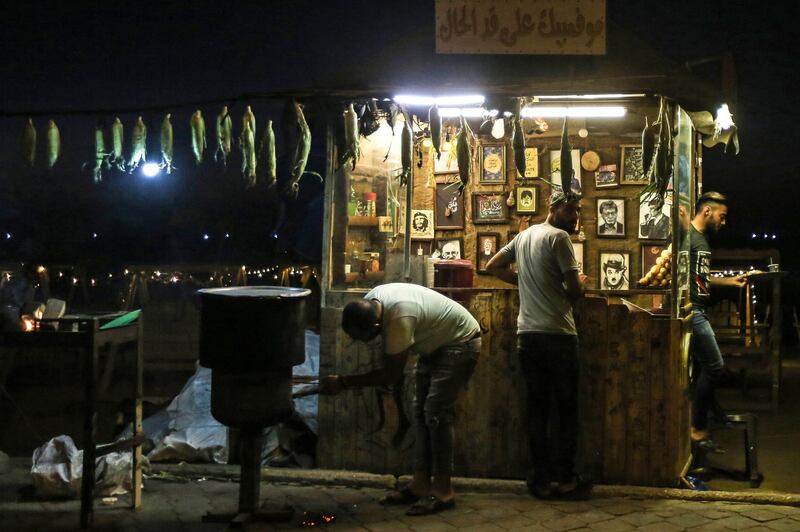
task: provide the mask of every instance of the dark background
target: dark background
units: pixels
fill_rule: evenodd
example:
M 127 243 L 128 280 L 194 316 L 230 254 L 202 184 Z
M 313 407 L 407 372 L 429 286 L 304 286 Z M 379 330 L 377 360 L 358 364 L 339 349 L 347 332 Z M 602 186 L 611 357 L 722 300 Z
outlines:
M 294 1 L 246 2 L 4 2 L 0 15 L 0 260 L 143 262 L 319 260 L 321 227 L 321 186 L 308 178 L 298 201 L 284 210 L 268 190 L 245 190 L 234 160 L 227 173 L 211 163 L 195 168 L 188 144 L 188 119 L 195 107 L 203 110 L 209 135 L 207 158 L 214 147 L 213 122 L 220 103 L 229 102 L 236 135 L 244 103 L 252 104 L 259 124 L 279 116 L 281 102 L 255 98 L 239 101 L 235 97 L 289 88 L 316 86 L 402 47 L 411 36 L 434 43 L 434 2 L 417 0 L 402 2 L 328 2 Z M 716 189 L 732 197 L 729 225 L 716 242 L 725 247 L 779 247 L 786 267 L 797 263 L 796 162 L 795 154 L 797 18 L 800 11 L 795 3 L 714 1 L 691 3 L 608 0 L 609 33 L 624 27 L 676 61 L 717 57 L 731 51 L 736 64 L 738 99 L 731 104 L 743 148 L 738 156 L 723 154 L 721 146 L 705 151 L 704 166 L 706 189 Z M 152 159 L 158 155 L 158 131 L 164 111 L 173 112 L 177 172 L 151 180 L 112 171 L 101 185 L 92 185 L 90 167 L 80 172 L 81 162 L 91 161 L 93 126 L 118 114 L 125 124 L 127 154 L 131 126 L 137 114 L 144 115 L 149 131 L 148 149 Z M 34 112 L 41 145 L 48 117 L 60 124 L 63 156 L 53 171 L 25 170 L 19 163 L 19 140 L 26 115 Z M 315 139 L 310 168 L 325 173 L 321 121 L 310 121 Z M 693 70 L 719 84 L 720 62 L 712 60 Z M 60 115 L 51 111 L 106 110 L 75 115 Z

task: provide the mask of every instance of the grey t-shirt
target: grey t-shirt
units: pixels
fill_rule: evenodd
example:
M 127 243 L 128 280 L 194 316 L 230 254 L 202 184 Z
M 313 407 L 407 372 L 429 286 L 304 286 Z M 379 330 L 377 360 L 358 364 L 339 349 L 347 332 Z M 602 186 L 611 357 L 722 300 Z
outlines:
M 445 345 L 467 341 L 480 332 L 479 322 L 463 306 L 439 293 L 422 286 L 408 283 L 388 283 L 374 288 L 363 297 L 367 299 L 377 299 L 383 306 L 382 330 L 386 354 L 397 354 L 407 349 L 420 355 L 426 355 Z
M 531 226 L 519 234 L 499 251 L 509 256 L 517 265 L 520 302 L 520 310 L 517 322 L 519 333 L 534 332 L 554 334 L 577 335 L 572 309 L 572 304 L 567 295 L 564 279 L 565 272 L 579 269 L 568 233 L 545 222 Z

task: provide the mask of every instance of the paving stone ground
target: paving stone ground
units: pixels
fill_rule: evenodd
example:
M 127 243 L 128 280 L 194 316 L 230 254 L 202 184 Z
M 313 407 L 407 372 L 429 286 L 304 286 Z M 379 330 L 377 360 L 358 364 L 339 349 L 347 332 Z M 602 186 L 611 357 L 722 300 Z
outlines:
M 541 501 L 522 494 L 459 492 L 456 508 L 433 516 L 407 517 L 404 507 L 385 508 L 376 502 L 384 493 L 383 489 L 342 487 L 263 482 L 261 499 L 271 504 L 288 504 L 296 508 L 292 520 L 279 524 L 250 524 L 244 529 L 251 532 L 273 530 L 300 529 L 304 516 L 336 515 L 335 522 L 326 526 L 316 527 L 332 531 L 371 531 L 410 530 L 419 531 L 474 530 L 579 531 L 583 532 L 640 530 L 658 532 L 689 530 L 697 532 L 737 530 L 762 531 L 800 531 L 800 507 L 624 497 L 596 498 L 585 502 Z M 144 532 L 149 531 L 211 531 L 228 529 L 226 524 L 201 522 L 201 518 L 208 513 L 232 512 L 237 507 L 238 483 L 220 478 L 179 482 L 150 479 L 146 481 L 142 511 L 134 513 L 127 509 L 129 496 L 120 496 L 115 504 L 106 507 L 98 501 L 93 530 Z M 0 532 L 77 530 L 79 502 L 75 501 L 36 501 L 24 496 L 25 488 L 31 484 L 26 468 L 18 468 L 0 476 Z

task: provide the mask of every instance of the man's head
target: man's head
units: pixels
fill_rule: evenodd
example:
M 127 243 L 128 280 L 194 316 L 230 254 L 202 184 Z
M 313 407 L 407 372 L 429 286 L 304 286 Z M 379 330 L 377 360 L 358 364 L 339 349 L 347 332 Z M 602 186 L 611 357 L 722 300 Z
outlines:
M 532 205 L 533 199 L 533 193 L 527 190 L 525 190 L 521 192 L 520 197 L 520 204 L 523 206 L 528 206 Z
M 428 219 L 426 215 L 421 212 L 416 212 L 413 218 L 413 225 L 415 230 L 420 231 L 426 231 L 428 224 Z
M 714 234 L 718 232 L 726 223 L 728 207 L 727 204 L 727 198 L 723 195 L 717 192 L 710 191 L 703 194 L 698 198 L 696 205 L 694 222 L 696 227 L 704 233 Z
M 484 238 L 482 243 L 483 249 L 484 254 L 487 255 L 492 254 L 493 250 L 493 246 L 492 241 L 490 238 Z
M 460 250 L 459 241 L 452 240 L 444 243 L 442 247 L 441 253 L 443 259 L 460 259 Z
M 617 222 L 618 208 L 616 204 L 613 200 L 607 200 L 600 203 L 599 210 L 601 215 L 606 225 L 616 225 Z
M 342 328 L 347 335 L 356 340 L 367 342 L 375 338 L 381 331 L 380 303 L 375 300 L 358 299 L 349 303 L 344 307 L 342 317 Z
M 624 274 L 626 270 L 624 255 L 614 254 L 609 256 L 603 264 L 603 270 L 605 274 L 608 285 L 613 286 L 617 286 L 621 285 L 624 279 Z
M 661 214 L 664 203 L 663 198 L 658 197 L 651 199 L 648 203 L 651 217 L 657 217 Z
M 581 208 L 580 205 L 580 197 L 570 194 L 565 194 L 560 190 L 554 190 L 550 197 L 550 207 L 547 222 L 553 226 L 563 230 L 570 234 L 576 233 Z

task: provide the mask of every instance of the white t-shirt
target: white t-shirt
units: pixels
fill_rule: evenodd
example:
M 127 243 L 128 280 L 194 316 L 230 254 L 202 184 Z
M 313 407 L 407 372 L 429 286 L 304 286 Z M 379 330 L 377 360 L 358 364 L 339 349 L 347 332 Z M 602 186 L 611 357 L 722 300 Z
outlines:
M 421 355 L 426 355 L 445 345 L 467 341 L 480 332 L 479 323 L 463 306 L 439 293 L 422 286 L 408 283 L 391 283 L 376 287 L 365 295 L 365 299 L 376 299 L 383 305 L 382 332 L 386 354 L 395 354 L 408 350 Z
M 545 222 L 531 226 L 519 234 L 500 251 L 517 263 L 520 304 L 520 310 L 517 322 L 519 333 L 534 332 L 554 334 L 577 335 L 571 304 L 567 294 L 564 281 L 564 274 L 569 271 L 579 269 L 568 233 Z

